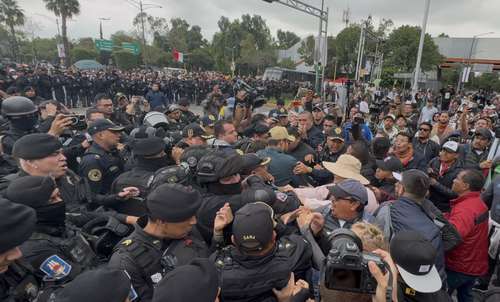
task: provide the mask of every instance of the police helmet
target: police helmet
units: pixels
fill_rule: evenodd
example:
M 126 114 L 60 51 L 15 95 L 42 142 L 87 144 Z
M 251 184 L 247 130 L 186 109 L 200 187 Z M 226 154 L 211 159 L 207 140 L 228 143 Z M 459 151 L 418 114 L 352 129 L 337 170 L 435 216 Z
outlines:
M 38 111 L 38 109 L 31 100 L 25 97 L 19 96 L 13 96 L 6 99 L 2 102 L 1 108 L 2 115 L 3 115 L 9 118 L 12 117 L 16 117 L 34 114 Z
M 118 221 L 116 218 L 108 216 L 101 216 L 103 217 L 98 217 L 90 221 L 83 226 L 82 231 L 87 234 L 92 236 L 94 239 L 90 243 L 95 251 L 100 255 L 111 256 L 114 246 L 124 237 L 128 236 L 132 231 L 131 227 Z
M 155 111 L 154 111 L 147 113 L 143 121 L 143 124 L 149 127 L 158 128 L 165 128 L 169 125 L 167 118 L 163 113 Z
M 154 176 L 148 185 L 150 192 L 160 185 L 165 184 L 172 184 L 176 183 L 178 184 L 187 185 L 189 173 L 190 172 L 189 167 L 186 163 L 181 163 L 178 167 L 177 165 L 164 167 L 156 171 Z

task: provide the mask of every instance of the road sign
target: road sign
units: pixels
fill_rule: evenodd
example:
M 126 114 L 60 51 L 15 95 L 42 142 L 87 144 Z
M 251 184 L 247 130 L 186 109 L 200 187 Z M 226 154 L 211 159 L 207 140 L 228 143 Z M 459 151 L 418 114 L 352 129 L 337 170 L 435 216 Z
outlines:
M 96 48 L 99 50 L 103 51 L 107 51 L 111 52 L 113 49 L 113 42 L 112 40 L 96 39 L 95 42 Z
M 139 45 L 135 43 L 126 42 L 122 42 L 122 47 L 123 49 L 131 52 L 135 55 L 138 55 L 140 51 Z

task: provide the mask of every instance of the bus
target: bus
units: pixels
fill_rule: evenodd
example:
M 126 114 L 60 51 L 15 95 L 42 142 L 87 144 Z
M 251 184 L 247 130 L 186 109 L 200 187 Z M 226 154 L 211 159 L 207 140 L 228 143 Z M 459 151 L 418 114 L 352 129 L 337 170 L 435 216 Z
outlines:
M 277 67 L 269 67 L 265 69 L 264 74 L 262 78 L 264 80 L 287 80 L 291 82 L 306 82 L 315 83 L 315 73 L 311 72 L 303 72 Z

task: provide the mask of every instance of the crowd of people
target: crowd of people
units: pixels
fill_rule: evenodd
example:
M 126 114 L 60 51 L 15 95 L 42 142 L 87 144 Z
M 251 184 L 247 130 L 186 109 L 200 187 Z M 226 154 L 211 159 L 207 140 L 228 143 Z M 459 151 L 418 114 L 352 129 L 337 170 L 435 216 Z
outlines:
M 194 74 L 182 79 L 147 71 L 47 74 L 42 70 L 9 72 L 3 81 L 1 111 L 4 119 L 0 139 L 0 301 L 90 301 L 101 302 L 148 301 L 381 301 L 473 301 L 473 294 L 482 295 L 499 286 L 500 200 L 499 125 L 500 97 L 484 93 L 455 93 L 449 86 L 439 91 L 421 91 L 412 96 L 398 89 L 385 90 L 358 82 L 348 86 L 348 99 L 342 107 L 336 89 L 330 86 L 324 99 L 302 88 L 294 101 L 286 102 L 273 92 L 248 89 L 260 85 L 257 79 L 236 80 L 213 73 Z M 70 112 L 76 101 L 91 105 L 83 116 Z M 76 80 L 95 78 L 72 92 L 68 78 Z M 188 108 L 199 100 L 203 105 L 203 114 L 197 115 Z M 276 103 L 263 105 L 270 96 L 278 97 Z M 298 84 L 287 83 L 287 90 L 298 90 Z

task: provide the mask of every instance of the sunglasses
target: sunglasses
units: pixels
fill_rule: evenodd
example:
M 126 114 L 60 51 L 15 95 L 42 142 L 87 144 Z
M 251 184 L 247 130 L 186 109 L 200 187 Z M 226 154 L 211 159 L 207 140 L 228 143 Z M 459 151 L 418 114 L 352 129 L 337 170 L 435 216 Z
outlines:
M 430 129 L 424 128 L 419 128 L 419 131 L 423 131 L 427 132 L 431 130 Z

